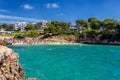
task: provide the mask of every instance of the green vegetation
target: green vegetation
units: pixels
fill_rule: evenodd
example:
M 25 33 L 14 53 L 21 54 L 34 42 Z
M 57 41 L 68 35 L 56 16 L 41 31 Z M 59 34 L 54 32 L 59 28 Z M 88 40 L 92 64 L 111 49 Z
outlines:
M 46 38 L 54 36 L 63 36 L 61 37 L 68 36 L 74 36 L 78 38 L 79 39 L 87 40 L 92 39 L 98 40 L 101 41 L 107 40 L 108 42 L 113 41 L 120 41 L 120 25 L 119 25 L 117 20 L 111 19 L 100 20 L 96 18 L 92 17 L 87 20 L 81 19 L 76 20 L 76 24 L 75 24 L 74 28 L 78 30 L 70 30 L 70 28 L 72 24 L 70 22 L 66 22 L 52 21 L 47 23 L 47 27 L 46 28 L 44 27 L 43 29 L 42 24 L 42 22 L 39 22 L 33 25 L 31 24 L 27 24 L 27 26 L 25 28 L 26 31 L 23 32 L 19 31 L 15 31 L 15 32 L 11 34 L 16 37 L 14 38 L 21 37 L 37 37 L 41 35 L 41 34 L 44 35 L 43 38 Z M 6 30 L 12 30 L 12 25 L 8 25 L 4 23 L 5 24 L 0 25 L 0 29 L 3 28 Z
M 48 27 L 44 29 L 45 34 L 46 33 L 59 34 L 64 34 L 68 33 L 70 25 L 70 23 L 63 22 L 53 21 L 52 22 L 47 24 Z
M 9 25 L 5 23 L 4 23 L 0 25 L 0 29 L 2 29 L 7 30 L 5 31 L 12 30 L 13 29 L 13 25 L 9 24 Z
M 48 27 L 44 29 L 44 31 L 45 33 L 55 35 L 53 34 L 60 36 L 58 35 L 63 36 L 67 36 L 72 35 L 77 37 L 77 38 L 85 40 L 90 39 L 98 40 L 99 41 L 108 40 L 108 42 L 113 41 L 120 41 L 120 37 L 117 35 L 120 35 L 120 25 L 119 25 L 117 20 L 111 19 L 106 19 L 102 21 L 96 18 L 92 17 L 90 18 L 86 21 L 87 20 L 80 19 L 76 20 L 76 26 L 74 26 L 78 28 L 78 30 L 76 31 L 72 31 L 69 29 L 71 25 L 72 24 L 64 22 L 52 21 L 52 22 L 48 24 Z M 49 37 L 48 34 L 47 36 Z
M 33 30 L 31 31 L 27 31 L 23 32 L 17 31 L 13 33 L 14 38 L 25 37 L 34 37 L 32 38 L 40 36 L 40 34 L 38 30 Z
M 25 28 L 26 31 L 33 30 L 34 30 L 34 28 L 32 24 L 27 24 L 27 26 Z

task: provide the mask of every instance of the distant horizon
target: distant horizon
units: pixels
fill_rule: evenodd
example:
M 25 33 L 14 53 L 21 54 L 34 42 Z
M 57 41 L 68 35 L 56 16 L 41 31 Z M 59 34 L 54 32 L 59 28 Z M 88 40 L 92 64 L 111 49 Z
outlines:
M 31 23 L 37 22 L 44 21 L 42 20 L 49 21 L 53 21 L 68 22 L 72 22 L 70 23 L 75 24 L 75 21 L 78 19 L 82 19 L 86 20 L 90 17 L 94 17 L 99 19 L 102 20 L 106 19 L 107 18 L 114 19 L 119 21 L 120 19 L 120 9 L 119 11 L 120 5 L 119 6 L 120 1 L 118 0 L 99 0 L 101 1 L 95 0 L 69 0 L 71 1 L 63 0 L 29 0 L 11 0 L 0 0 L 0 23 L 6 23 L 23 22 L 33 22 Z

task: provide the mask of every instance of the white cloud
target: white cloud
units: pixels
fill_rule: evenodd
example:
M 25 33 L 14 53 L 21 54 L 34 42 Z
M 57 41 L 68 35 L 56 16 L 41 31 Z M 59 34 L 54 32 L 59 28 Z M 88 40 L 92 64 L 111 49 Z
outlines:
M 43 21 L 45 20 L 39 19 L 41 20 L 32 18 L 23 17 L 15 16 L 11 16 L 0 14 L 0 22 L 3 23 L 9 23 L 20 22 L 24 22 L 22 21 L 27 22 L 33 22 L 31 23 L 36 22 Z
M 9 11 L 4 9 L 0 9 L 0 12 L 7 12 L 7 13 L 11 11 Z
M 32 6 L 28 4 L 24 4 L 23 7 L 25 9 L 34 9 L 34 6 Z
M 57 14 L 55 15 L 59 17 L 60 16 L 64 16 L 66 14 L 62 13 Z
M 46 6 L 48 8 L 59 8 L 59 5 L 56 3 L 47 3 Z
M 65 14 L 61 13 L 57 15 L 63 16 Z

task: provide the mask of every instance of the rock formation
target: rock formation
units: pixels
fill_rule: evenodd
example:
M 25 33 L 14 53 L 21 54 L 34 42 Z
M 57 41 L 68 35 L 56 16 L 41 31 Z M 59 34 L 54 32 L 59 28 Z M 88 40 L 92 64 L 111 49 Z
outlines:
M 1 45 L 0 46 L 0 80 L 25 80 L 25 75 L 23 70 L 18 62 L 18 55 L 17 54 L 13 52 L 13 50 Z
M 13 43 L 9 43 L 9 42 L 5 40 L 1 40 L 0 38 L 0 45 L 11 45 Z

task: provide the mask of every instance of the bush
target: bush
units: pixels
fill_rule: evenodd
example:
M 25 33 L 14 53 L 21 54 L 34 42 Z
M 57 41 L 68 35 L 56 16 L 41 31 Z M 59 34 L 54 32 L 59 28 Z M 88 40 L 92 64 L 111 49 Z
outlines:
M 41 34 L 39 32 L 35 32 L 32 31 L 25 33 L 25 36 L 28 37 L 37 37 Z
M 25 38 L 25 36 L 21 34 L 18 34 L 14 36 L 15 40 L 16 38 L 23 39 Z
M 49 34 L 46 34 L 42 37 L 44 38 L 48 38 L 53 36 Z
M 37 31 L 27 31 L 27 32 L 16 34 L 15 34 L 14 38 L 25 37 L 37 37 L 41 34 Z

